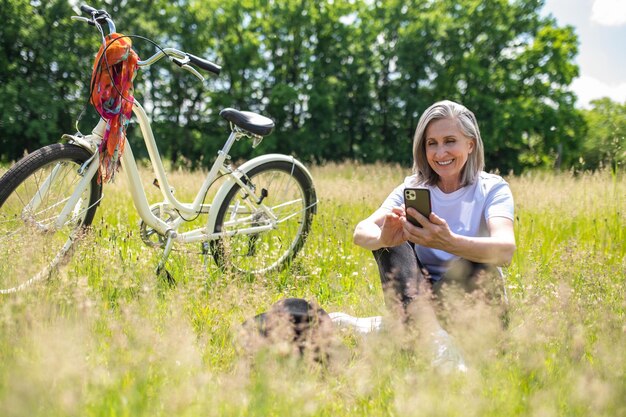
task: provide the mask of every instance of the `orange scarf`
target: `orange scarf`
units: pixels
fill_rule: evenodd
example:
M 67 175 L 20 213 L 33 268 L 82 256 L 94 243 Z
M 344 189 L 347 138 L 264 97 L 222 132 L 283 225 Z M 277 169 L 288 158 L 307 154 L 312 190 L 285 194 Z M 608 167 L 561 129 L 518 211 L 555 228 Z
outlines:
M 102 118 L 107 121 L 107 125 L 102 142 L 99 147 L 100 157 L 99 181 L 110 182 L 119 167 L 119 159 L 123 153 L 126 137 L 126 127 L 132 115 L 133 97 L 133 82 L 139 58 L 133 49 L 131 39 L 119 33 L 113 33 L 105 37 L 107 47 L 101 46 L 95 58 L 91 82 L 92 90 L 90 100 Z M 102 56 L 106 48 L 105 58 Z

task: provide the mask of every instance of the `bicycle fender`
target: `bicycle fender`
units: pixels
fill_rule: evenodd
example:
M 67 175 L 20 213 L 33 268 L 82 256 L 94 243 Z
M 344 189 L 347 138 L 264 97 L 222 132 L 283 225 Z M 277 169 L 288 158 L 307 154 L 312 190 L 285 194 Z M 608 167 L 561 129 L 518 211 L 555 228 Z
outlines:
M 63 134 L 61 139 L 66 141 L 71 144 L 79 146 L 85 149 L 91 153 L 95 153 L 97 150 L 97 146 L 90 141 L 85 139 L 85 137 L 67 134 Z
M 312 182 L 312 177 L 309 171 L 302 163 L 292 156 L 281 154 L 266 154 L 254 158 L 246 162 L 239 167 L 233 173 L 237 178 L 241 178 L 243 174 L 248 172 L 252 169 L 262 164 L 273 161 L 282 161 L 292 163 L 302 170 Z M 236 185 L 235 180 L 230 176 L 219 189 L 211 205 L 211 209 L 207 221 L 207 229 L 208 233 L 212 233 L 215 229 L 215 226 L 218 210 L 231 188 Z M 316 195 L 313 199 L 317 200 Z M 316 207 L 314 206 L 314 211 Z
M 79 146 L 83 148 L 92 153 L 96 153 L 101 142 L 104 134 L 104 130 L 106 126 L 106 122 L 101 118 L 96 126 L 93 130 L 91 134 L 84 136 L 81 134 L 73 134 L 75 135 L 66 134 L 62 135 L 62 139 Z

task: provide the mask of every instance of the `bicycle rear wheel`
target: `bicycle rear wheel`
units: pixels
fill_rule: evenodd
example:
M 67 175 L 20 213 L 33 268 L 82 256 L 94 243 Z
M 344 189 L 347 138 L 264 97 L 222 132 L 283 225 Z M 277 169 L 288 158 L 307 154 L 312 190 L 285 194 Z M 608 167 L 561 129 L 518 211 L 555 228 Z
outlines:
M 220 207 L 216 219 L 215 232 L 221 232 L 231 235 L 210 242 L 213 257 L 218 265 L 249 273 L 264 273 L 279 269 L 290 262 L 303 246 L 310 228 L 317 201 L 313 184 L 309 175 L 296 164 L 285 161 L 269 161 L 252 168 L 246 173 L 249 186 L 255 190 L 256 197 L 244 190 L 237 184 L 233 185 Z M 265 231 L 250 233 L 245 230 L 257 227 L 265 227 Z M 258 204 L 255 200 L 263 196 L 262 203 Z M 268 211 L 276 218 L 269 216 Z
M 101 187 L 97 182 L 97 175 L 91 180 L 60 228 L 54 225 L 81 178 L 77 170 L 93 155 L 86 150 L 73 144 L 54 144 L 40 149 L 28 155 L 8 170 L 0 180 L 0 293 L 7 293 L 17 291 L 39 280 L 48 278 L 66 256 L 85 228 L 91 224 L 101 197 Z

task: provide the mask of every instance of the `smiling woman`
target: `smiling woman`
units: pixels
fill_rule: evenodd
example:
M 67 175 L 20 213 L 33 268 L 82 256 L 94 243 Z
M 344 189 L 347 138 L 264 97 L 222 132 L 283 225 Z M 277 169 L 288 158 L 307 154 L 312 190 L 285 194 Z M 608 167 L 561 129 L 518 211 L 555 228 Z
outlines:
M 459 286 L 469 293 L 485 293 L 506 300 L 501 271 L 496 267 L 510 263 L 515 249 L 513 199 L 509 186 L 501 177 L 484 172 L 484 148 L 475 115 L 463 105 L 445 100 L 434 104 L 423 113 L 418 123 L 413 144 L 414 174 L 393 190 L 378 210 L 357 225 L 354 235 L 355 243 L 373 251 L 379 268 L 381 281 L 387 293 L 386 302 L 392 306 L 401 303 L 402 308 L 392 307 L 393 311 L 400 311 L 405 319 L 416 319 L 427 324 L 434 334 L 441 331 L 434 312 L 423 295 L 432 292 L 439 297 L 450 287 Z M 408 187 L 425 187 L 429 190 L 432 213 L 426 217 L 413 208 L 405 208 L 403 202 L 404 190 Z M 407 214 L 416 219 L 422 227 L 417 227 L 407 220 Z M 420 317 L 415 317 L 417 308 Z

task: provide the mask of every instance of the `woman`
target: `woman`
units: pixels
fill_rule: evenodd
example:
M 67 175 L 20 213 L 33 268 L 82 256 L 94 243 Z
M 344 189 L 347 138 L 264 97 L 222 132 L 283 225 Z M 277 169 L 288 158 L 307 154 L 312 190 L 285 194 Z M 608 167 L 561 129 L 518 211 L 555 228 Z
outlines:
M 413 175 L 406 178 L 404 183 L 394 189 L 378 210 L 358 224 L 354 232 L 354 243 L 374 251 L 388 302 L 399 300 L 404 308 L 399 311 L 417 319 L 431 319 L 430 323 L 436 322 L 433 309 L 426 302 L 412 311 L 409 307 L 417 300 L 431 298 L 422 296 L 432 290 L 438 296 L 447 283 L 459 283 L 464 290 L 471 291 L 484 285 L 480 281 L 492 270 L 501 282 L 501 275 L 495 267 L 509 264 L 515 250 L 513 197 L 507 183 L 499 176 L 484 172 L 484 155 L 483 144 L 475 115 L 461 104 L 446 100 L 434 104 L 423 113 L 418 123 L 413 142 Z M 427 187 L 430 191 L 432 212 L 428 218 L 411 208 L 404 212 L 403 191 L 406 187 Z M 407 220 L 407 214 L 415 218 L 423 227 L 416 227 Z

